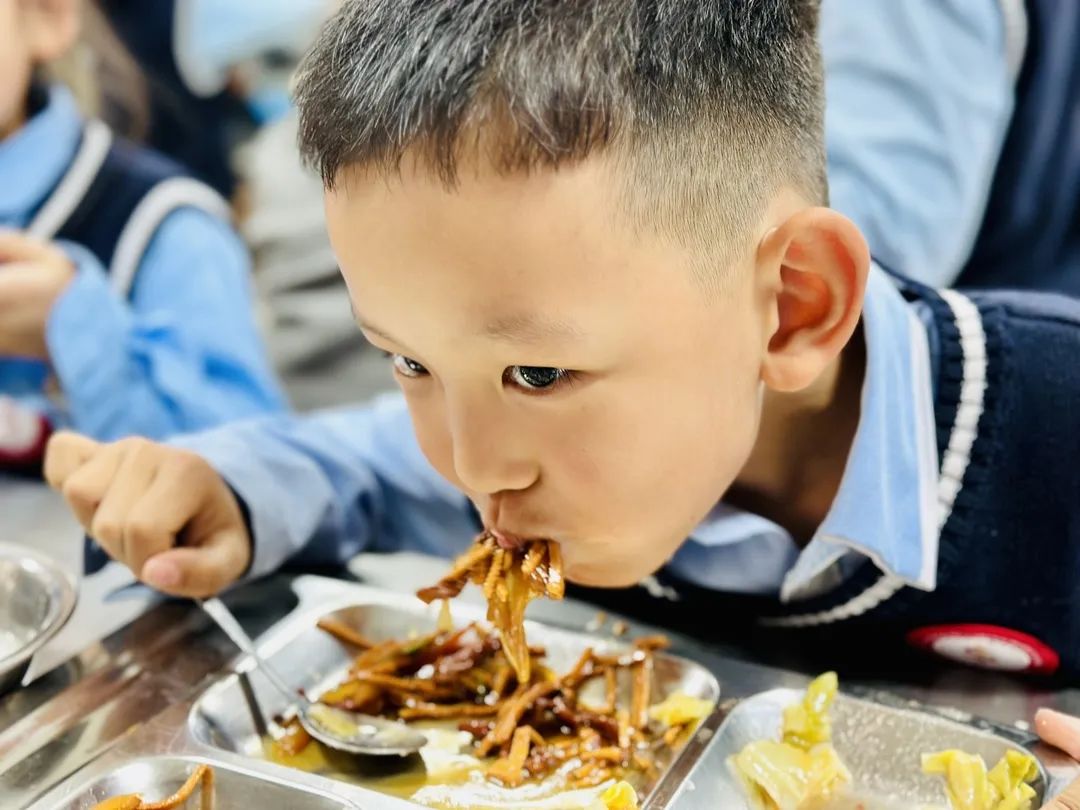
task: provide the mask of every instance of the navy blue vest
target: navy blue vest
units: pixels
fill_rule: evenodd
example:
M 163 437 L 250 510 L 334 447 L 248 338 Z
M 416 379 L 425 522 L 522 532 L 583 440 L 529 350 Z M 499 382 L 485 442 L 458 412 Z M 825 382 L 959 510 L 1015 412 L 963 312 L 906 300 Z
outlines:
M 151 190 L 167 179 L 185 176 L 185 172 L 179 167 L 161 156 L 120 139 L 114 139 L 100 167 L 78 205 L 55 234 L 55 238 L 77 243 L 90 250 L 107 270 L 112 266 L 117 244 L 135 209 Z
M 940 293 L 900 280 L 905 297 L 926 302 L 933 314 L 933 344 L 938 347 L 935 412 L 942 469 L 938 496 L 943 508 L 936 590 L 929 593 L 903 586 L 868 561 L 840 587 L 816 598 L 784 604 L 773 598 L 722 593 L 700 588 L 662 572 L 649 585 L 618 592 L 579 589 L 576 595 L 713 642 L 751 648 L 755 658 L 807 671 L 835 667 L 850 676 L 891 670 L 909 672 L 936 666 L 926 648 L 947 657 L 998 666 L 1080 681 L 1080 364 L 1080 301 L 1062 296 L 1000 292 Z
M 161 223 L 171 213 L 180 207 L 196 207 L 216 217 L 228 218 L 228 205 L 215 191 L 190 177 L 187 171 L 172 161 L 152 151 L 115 136 L 100 121 L 86 122 L 75 156 L 52 190 L 30 216 L 29 232 L 40 238 L 61 239 L 79 244 L 92 252 L 111 276 L 117 291 L 126 296 L 130 294 L 144 253 Z
M 971 256 L 956 285 L 962 287 L 1022 287 L 1080 295 L 1080 3 L 1055 0 L 1026 0 L 1028 41 L 1017 85 L 1014 112 L 995 174 L 984 219 Z

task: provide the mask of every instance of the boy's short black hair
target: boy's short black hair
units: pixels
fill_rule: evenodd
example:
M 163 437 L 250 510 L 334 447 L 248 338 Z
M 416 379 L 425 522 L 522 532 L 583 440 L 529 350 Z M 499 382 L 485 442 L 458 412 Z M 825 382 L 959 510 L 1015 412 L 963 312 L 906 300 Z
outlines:
M 473 148 L 498 170 L 509 173 L 570 164 L 604 151 L 623 172 L 628 210 L 637 226 L 726 246 L 757 222 L 770 195 L 782 185 L 791 185 L 814 202 L 825 202 L 822 71 L 816 38 L 818 0 L 348 0 L 326 26 L 301 67 L 296 88 L 302 153 L 332 188 L 342 169 L 355 165 L 396 170 L 407 152 L 415 154 L 452 186 L 465 152 Z

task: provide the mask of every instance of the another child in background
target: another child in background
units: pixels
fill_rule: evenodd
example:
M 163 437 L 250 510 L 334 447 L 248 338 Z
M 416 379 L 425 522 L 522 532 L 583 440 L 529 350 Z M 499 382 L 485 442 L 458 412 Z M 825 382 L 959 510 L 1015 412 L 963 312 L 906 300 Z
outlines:
M 61 423 L 102 439 L 136 434 L 155 437 L 212 426 L 235 418 L 283 409 L 283 398 L 267 362 L 253 316 L 247 251 L 230 226 L 226 201 L 166 159 L 118 138 L 98 121 L 84 119 L 70 90 L 46 79 L 49 65 L 77 48 L 81 14 L 91 10 L 77 0 L 0 0 L 0 253 L 0 469 L 35 468 L 51 425 Z
M 1074 113 L 1080 104 L 1080 4 L 1045 0 L 823 0 L 820 35 L 827 90 L 826 130 L 831 205 L 857 222 L 875 257 L 896 272 L 935 286 L 1032 289 L 1080 295 L 1080 117 Z
M 235 187 L 232 160 L 233 148 L 254 130 L 289 110 L 287 82 L 296 62 L 313 39 L 321 22 L 336 6 L 335 0 L 96 0 L 116 31 L 149 78 L 150 116 L 148 143 L 186 166 L 221 193 L 231 196 Z

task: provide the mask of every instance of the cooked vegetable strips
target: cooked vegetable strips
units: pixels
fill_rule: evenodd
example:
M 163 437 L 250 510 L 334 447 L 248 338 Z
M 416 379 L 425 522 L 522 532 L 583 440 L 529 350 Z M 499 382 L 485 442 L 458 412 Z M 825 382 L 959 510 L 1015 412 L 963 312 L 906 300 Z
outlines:
M 524 632 L 524 616 L 527 605 L 535 597 L 545 595 L 553 599 L 561 599 L 565 591 L 562 569 L 561 551 L 556 543 L 542 540 L 529 541 L 523 548 L 502 549 L 490 535 L 484 534 L 479 536 L 471 547 L 455 561 L 449 573 L 433 586 L 418 591 L 419 598 L 428 603 L 436 600 L 456 597 L 470 580 L 481 587 L 488 602 L 488 618 L 498 630 L 506 657 L 521 683 L 529 682 L 531 658 Z
M 852 779 L 831 743 L 831 722 L 828 714 L 837 693 L 838 681 L 836 674 L 830 672 L 818 677 L 809 685 L 802 701 L 784 709 L 781 730 L 781 741 L 765 740 L 750 743 L 738 754 L 729 759 L 729 765 L 741 783 L 754 806 L 763 810 L 799 810 L 816 805 L 835 795 Z
M 944 776 L 948 799 L 953 810 L 1029 810 L 1037 794 L 1029 783 L 1038 777 L 1038 766 L 1031 756 L 1010 750 L 988 773 L 984 760 L 979 756 L 956 750 L 948 750 L 923 756 L 922 763 L 924 773 Z
M 91 810 L 173 810 L 184 805 L 201 782 L 201 806 L 203 810 L 210 810 L 213 805 L 213 771 L 209 766 L 202 764 L 196 767 L 183 784 L 175 793 L 165 799 L 155 802 L 144 802 L 140 796 L 135 794 L 113 797 L 95 805 Z
M 379 641 L 357 655 L 344 681 L 320 695 L 319 702 L 406 721 L 425 720 L 454 721 L 472 739 L 472 750 L 454 754 L 467 760 L 490 756 L 479 772 L 503 789 L 553 777 L 569 791 L 606 787 L 622 780 L 654 780 L 659 773 L 658 759 L 679 746 L 690 736 L 682 734 L 712 708 L 712 703 L 674 694 L 663 703 L 669 724 L 658 721 L 651 715 L 653 656 L 668 643 L 663 637 L 642 638 L 620 654 L 599 655 L 589 648 L 562 678 L 538 661 L 532 662 L 526 681 L 512 667 L 499 637 L 481 625 L 470 624 L 458 629 L 442 627 L 435 633 L 405 641 Z M 312 743 L 295 718 L 279 720 L 284 730 L 270 743 L 269 757 L 276 762 L 302 766 L 318 762 L 319 744 Z M 321 625 L 348 645 L 355 631 L 333 620 Z M 629 807 L 624 788 L 612 793 L 612 807 Z M 632 722 L 631 707 L 646 718 L 638 726 Z M 543 649 L 524 647 L 533 657 L 543 655 Z M 590 703 L 580 700 L 581 693 L 598 695 Z M 436 785 L 424 787 L 433 797 Z

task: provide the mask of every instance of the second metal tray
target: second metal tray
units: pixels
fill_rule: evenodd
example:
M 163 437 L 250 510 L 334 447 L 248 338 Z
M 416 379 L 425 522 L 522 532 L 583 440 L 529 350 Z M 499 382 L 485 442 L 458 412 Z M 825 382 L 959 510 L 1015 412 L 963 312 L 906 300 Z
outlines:
M 979 755 L 992 767 L 1008 750 L 1029 751 L 996 735 L 920 711 L 905 709 L 839 694 L 832 711 L 835 748 L 853 775 L 850 796 L 829 805 L 829 810 L 860 807 L 870 810 L 911 810 L 917 808 L 945 808 L 944 787 L 940 778 L 924 775 L 921 770 L 921 754 L 953 748 Z M 746 699 L 733 709 L 721 726 L 713 745 L 713 756 L 723 762 L 753 740 L 778 738 L 784 708 L 802 699 L 803 693 L 793 689 L 775 689 Z M 735 810 L 749 807 L 733 774 L 725 767 L 716 769 L 721 795 L 731 795 L 731 802 L 722 806 Z M 1040 763 L 1040 775 L 1034 787 L 1042 801 L 1047 785 L 1046 775 Z
M 204 762 L 213 768 L 214 780 L 211 797 L 204 805 L 201 791 L 182 806 L 192 810 L 208 806 L 218 810 L 230 810 L 234 808 L 288 808 L 292 810 L 347 810 L 350 806 L 332 796 L 292 785 L 207 758 L 191 758 L 172 756 L 157 756 L 133 760 L 110 770 L 94 769 L 97 773 L 76 781 L 64 795 L 56 796 L 55 810 L 88 810 L 106 799 L 127 794 L 138 794 L 147 802 L 158 801 L 172 794 L 184 782 L 194 766 Z

